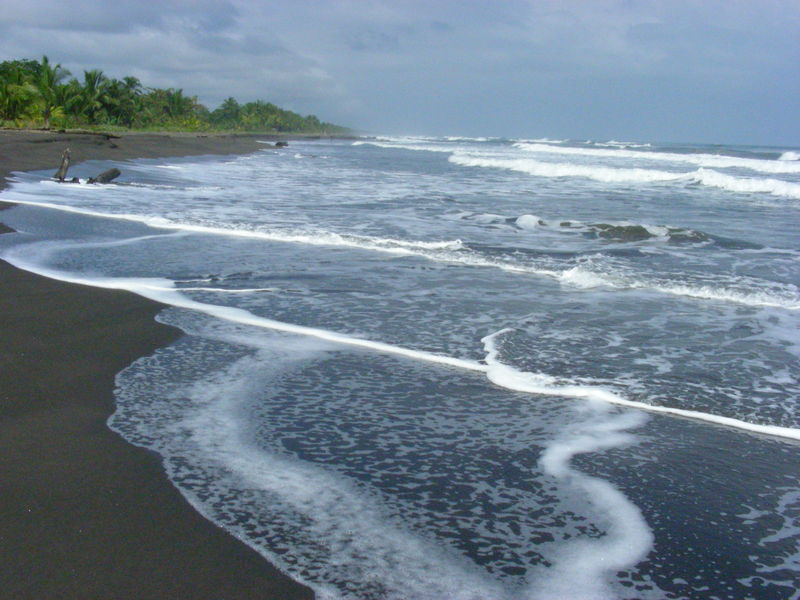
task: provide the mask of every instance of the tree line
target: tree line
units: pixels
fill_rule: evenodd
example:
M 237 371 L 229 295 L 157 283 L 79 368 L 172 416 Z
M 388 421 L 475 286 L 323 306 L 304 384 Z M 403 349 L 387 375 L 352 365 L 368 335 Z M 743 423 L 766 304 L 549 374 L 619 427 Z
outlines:
M 81 82 L 59 64 L 52 64 L 45 55 L 41 61 L 25 59 L 0 62 L 0 125 L 14 127 L 41 127 L 45 128 L 104 127 L 134 129 L 197 131 L 225 130 L 263 132 L 297 132 L 326 135 L 350 133 L 347 128 L 323 122 L 313 115 L 303 116 L 260 100 L 243 104 L 230 97 L 213 111 L 198 102 L 197 97 L 185 95 L 182 89 L 169 88 L 165 89 L 144 87 L 138 78 L 129 76 L 119 79 L 109 78 L 99 69 L 85 70 Z

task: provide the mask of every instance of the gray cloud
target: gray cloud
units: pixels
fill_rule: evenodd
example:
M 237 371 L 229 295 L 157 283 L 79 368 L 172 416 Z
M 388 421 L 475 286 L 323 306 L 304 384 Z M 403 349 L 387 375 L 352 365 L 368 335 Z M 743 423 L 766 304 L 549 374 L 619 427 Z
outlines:
M 595 0 L 510 0 L 499 3 L 480 0 L 425 2 L 412 0 L 266 1 L 168 0 L 155 4 L 122 0 L 112 5 L 95 0 L 78 0 L 68 3 L 40 0 L 5 0 L 0 59 L 48 55 L 79 75 L 83 69 L 99 67 L 112 76 L 135 75 L 147 85 L 179 87 L 212 107 L 231 94 L 245 101 L 259 97 L 298 111 L 376 131 L 568 137 L 615 137 L 800 144 L 800 128 L 795 119 L 800 78 L 800 8 L 795 1 L 766 0 L 756 3 L 678 0 Z
M 130 32 L 140 28 L 169 30 L 176 29 L 193 29 L 197 31 L 217 31 L 234 25 L 238 12 L 235 6 L 229 2 L 209 0 L 164 0 L 157 2 L 116 2 L 112 4 L 96 0 L 74 0 L 63 2 L 49 0 L 35 1 L 4 0 L 4 19 L 18 27 L 27 27 L 50 31 L 72 31 L 112 33 Z

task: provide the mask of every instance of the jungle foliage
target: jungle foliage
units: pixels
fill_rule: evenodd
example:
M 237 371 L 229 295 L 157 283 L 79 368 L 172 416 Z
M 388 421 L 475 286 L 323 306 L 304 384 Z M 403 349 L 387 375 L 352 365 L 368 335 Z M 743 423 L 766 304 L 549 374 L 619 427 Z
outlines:
M 99 69 L 84 71 L 82 81 L 74 77 L 59 64 L 52 64 L 46 55 L 40 61 L 25 59 L 0 62 L 0 125 L 11 127 L 73 128 L 77 127 L 148 130 L 286 132 L 329 135 L 350 133 L 347 128 L 323 122 L 313 115 L 303 116 L 260 100 L 243 104 L 230 97 L 213 111 L 199 103 L 196 96 L 186 96 L 182 89 L 145 88 L 137 77 L 109 78 Z

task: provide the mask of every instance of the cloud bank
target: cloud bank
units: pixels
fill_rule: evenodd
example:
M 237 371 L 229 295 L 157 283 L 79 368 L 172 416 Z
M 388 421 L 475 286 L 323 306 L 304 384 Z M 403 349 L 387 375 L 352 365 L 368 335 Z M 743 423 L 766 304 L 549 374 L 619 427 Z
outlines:
M 110 76 L 134 75 L 150 86 L 182 88 L 213 108 L 231 94 L 242 101 L 261 98 L 297 111 L 374 132 L 641 139 L 800 145 L 800 126 L 796 118 L 800 88 L 800 5 L 793 1 L 598 0 L 593 2 L 539 0 L 420 2 L 408 0 L 307 1 L 167 0 L 157 3 L 120 1 L 111 5 L 98 1 L 6 0 L 0 31 L 0 59 L 48 56 L 80 76 L 83 69 L 101 68 Z

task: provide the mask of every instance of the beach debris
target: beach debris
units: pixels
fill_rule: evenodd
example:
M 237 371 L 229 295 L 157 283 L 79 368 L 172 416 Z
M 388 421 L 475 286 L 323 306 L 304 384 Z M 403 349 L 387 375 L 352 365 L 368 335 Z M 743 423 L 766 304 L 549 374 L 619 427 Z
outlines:
M 120 176 L 121 173 L 119 169 L 115 168 L 111 168 L 99 174 L 95 177 L 89 179 L 87 182 L 91 184 L 98 183 L 102 184 L 109 183 L 116 178 Z
M 60 166 L 54 176 L 59 182 L 64 182 L 70 163 L 70 151 L 67 147 L 63 152 Z
M 80 181 L 76 176 L 69 180 L 65 179 L 70 165 L 70 150 L 68 147 L 62 152 L 61 164 L 54 177 L 59 183 L 80 183 Z M 94 177 L 88 179 L 87 183 L 93 184 L 96 183 L 102 184 L 109 183 L 121 175 L 120 169 L 112 168 L 101 173 Z

